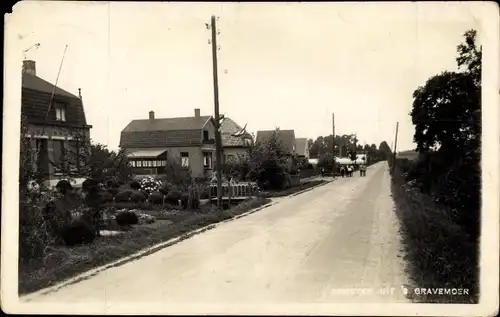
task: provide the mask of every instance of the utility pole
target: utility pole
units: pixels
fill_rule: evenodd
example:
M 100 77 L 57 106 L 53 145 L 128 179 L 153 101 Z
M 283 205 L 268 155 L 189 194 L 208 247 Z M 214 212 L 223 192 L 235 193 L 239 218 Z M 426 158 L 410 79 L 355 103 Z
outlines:
M 335 138 L 335 118 L 334 113 L 332 113 L 332 117 L 333 133 L 332 145 L 333 147 L 333 162 L 332 164 L 333 170 L 332 172 L 334 179 L 336 175 L 336 169 L 335 152 L 336 145 Z
M 393 153 L 392 171 L 394 171 L 396 162 L 396 156 L 397 150 L 396 152 L 397 146 L 397 142 L 398 132 L 399 122 L 397 122 L 396 127 L 395 137 Z
M 216 167 L 217 189 L 217 207 L 220 208 L 222 207 L 222 192 L 221 149 L 221 137 L 220 124 L 221 126 L 219 111 L 219 103 L 218 80 L 217 51 L 218 50 L 216 37 L 217 35 L 216 18 L 213 14 L 211 17 L 211 40 L 212 48 L 213 70 L 214 101 L 214 112 L 215 134 L 216 156 Z

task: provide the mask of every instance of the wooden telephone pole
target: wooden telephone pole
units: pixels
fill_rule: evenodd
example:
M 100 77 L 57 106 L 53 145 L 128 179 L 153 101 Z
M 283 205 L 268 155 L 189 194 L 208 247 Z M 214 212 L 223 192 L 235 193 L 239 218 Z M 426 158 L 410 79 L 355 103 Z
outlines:
M 399 122 L 397 122 L 396 127 L 395 137 L 393 153 L 392 171 L 394 171 L 396 163 L 397 143 L 398 132 Z
M 216 37 L 217 35 L 216 18 L 213 14 L 211 17 L 211 26 L 210 24 L 211 32 L 212 55 L 213 63 L 213 75 L 214 97 L 214 112 L 215 134 L 216 156 L 216 167 L 217 189 L 217 207 L 220 208 L 222 207 L 222 189 L 221 152 L 221 133 L 220 128 L 221 124 L 219 110 L 219 102 L 218 81 L 217 50 L 218 50 Z

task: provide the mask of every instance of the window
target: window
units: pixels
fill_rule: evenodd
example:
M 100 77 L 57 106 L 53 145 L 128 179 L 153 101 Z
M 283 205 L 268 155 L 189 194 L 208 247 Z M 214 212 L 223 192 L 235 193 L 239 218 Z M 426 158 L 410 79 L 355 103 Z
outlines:
M 209 139 L 209 132 L 204 130 L 203 133 L 203 139 L 204 141 L 208 141 Z
M 142 161 L 138 161 L 136 162 L 137 166 L 138 167 L 142 167 Z
M 64 162 L 64 140 L 53 140 L 53 162 L 58 165 Z
M 157 167 L 157 161 L 152 161 L 152 167 Z
M 129 164 L 131 167 L 135 167 L 136 163 L 135 165 L 135 161 L 129 161 Z
M 66 114 L 65 112 L 66 108 L 64 104 L 59 103 L 56 103 L 55 102 L 54 107 L 56 114 L 56 120 L 59 121 L 65 122 L 66 120 Z
M 80 165 L 80 158 L 82 154 L 81 145 L 79 141 L 75 140 L 69 140 L 68 143 L 67 158 L 70 164 L 70 168 L 73 170 L 80 171 L 81 166 Z
M 235 158 L 234 155 L 226 155 L 226 162 L 234 162 Z
M 181 161 L 182 167 L 189 167 L 189 153 L 187 152 L 182 152 L 180 153 L 181 155 Z
M 211 153 L 207 152 L 205 152 L 203 153 L 204 163 L 204 167 L 207 168 L 212 168 L 212 157 Z

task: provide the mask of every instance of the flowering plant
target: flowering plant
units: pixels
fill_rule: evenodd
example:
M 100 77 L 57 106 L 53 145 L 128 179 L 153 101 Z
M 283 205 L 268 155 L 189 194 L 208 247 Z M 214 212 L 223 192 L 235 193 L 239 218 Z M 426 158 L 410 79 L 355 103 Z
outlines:
M 161 180 L 157 180 L 152 177 L 145 177 L 139 182 L 141 186 L 141 191 L 145 193 L 148 197 L 151 192 L 153 192 L 157 191 L 161 188 L 162 184 Z

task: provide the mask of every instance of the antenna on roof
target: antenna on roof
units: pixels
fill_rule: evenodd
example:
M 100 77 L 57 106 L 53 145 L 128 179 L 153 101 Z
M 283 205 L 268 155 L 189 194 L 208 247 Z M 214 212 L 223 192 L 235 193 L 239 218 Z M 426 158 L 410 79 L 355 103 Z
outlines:
M 56 81 L 54 85 L 48 108 L 47 112 L 46 113 L 45 120 L 47 120 L 48 115 L 50 111 L 55 93 L 55 91 L 58 81 L 62 67 L 64 59 L 68 45 L 65 45 L 65 48 L 63 54 L 58 72 L 56 79 Z
M 247 133 L 246 129 L 247 123 L 245 123 L 245 126 L 239 131 L 231 135 L 231 136 L 238 137 L 242 137 L 246 135 Z
M 24 50 L 23 49 L 24 60 L 26 60 L 26 53 L 32 49 L 34 48 L 37 49 L 40 47 L 40 43 L 35 43 L 35 44 L 31 46 Z

